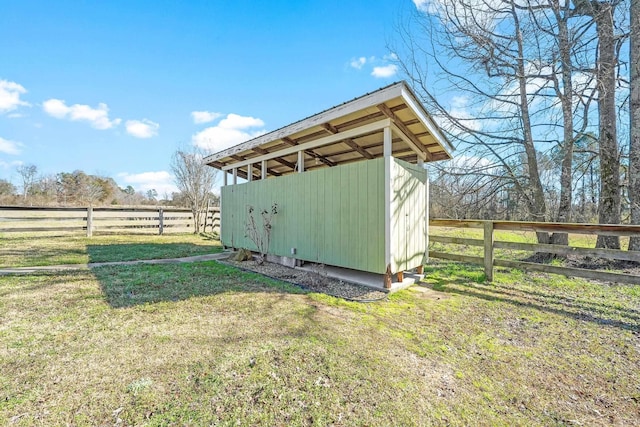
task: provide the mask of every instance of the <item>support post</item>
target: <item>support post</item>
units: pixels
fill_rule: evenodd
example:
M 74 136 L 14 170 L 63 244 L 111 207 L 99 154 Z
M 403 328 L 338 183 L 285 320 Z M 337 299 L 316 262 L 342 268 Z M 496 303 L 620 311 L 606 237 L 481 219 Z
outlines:
M 86 233 L 87 237 L 92 237 L 93 229 L 93 209 L 90 205 L 87 209 L 87 222 Z
M 429 236 L 429 229 L 430 207 L 430 187 L 429 172 L 427 168 L 425 168 L 426 179 L 425 182 L 425 237 L 426 248 L 425 253 L 425 262 L 429 262 L 429 245 L 430 241 Z
M 253 177 L 253 164 L 249 164 L 247 167 L 247 181 L 250 182 L 252 181 Z
M 424 176 L 425 180 L 423 189 L 424 193 L 425 208 L 424 211 L 424 236 L 425 248 L 423 256 L 422 263 L 417 269 L 417 274 L 424 274 L 424 264 L 428 262 L 429 252 L 429 179 L 428 172 L 426 168 L 425 163 L 419 156 L 417 160 L 417 164 L 424 172 Z
M 163 235 L 164 221 L 163 213 L 163 209 L 161 208 L 160 208 L 158 213 L 159 217 L 159 235 Z
M 298 151 L 298 172 L 300 173 L 304 172 L 304 152 L 302 151 Z
M 223 186 L 227 186 L 228 184 L 228 173 L 227 171 L 223 171 Z
M 237 168 L 233 168 L 232 170 L 233 180 L 233 185 L 236 185 L 237 183 Z
M 262 160 L 261 163 L 261 178 L 262 180 L 266 179 L 267 175 L 267 162 L 266 160 Z
M 392 284 L 392 275 L 390 265 L 391 264 L 387 265 L 386 273 L 384 274 L 383 281 L 383 285 L 385 289 L 390 289 Z
M 490 282 L 493 281 L 493 262 L 494 258 L 493 251 L 493 221 L 484 221 L 484 268 L 486 281 Z
M 391 245 L 391 238 L 392 194 L 392 180 L 391 176 L 392 160 L 391 156 L 392 152 L 391 147 L 392 136 L 390 127 L 386 126 L 383 130 L 383 143 L 384 165 L 384 250 L 384 260 L 386 267 L 385 284 L 385 288 L 391 288 L 391 264 L 392 260 Z
M 390 157 L 392 154 L 392 137 L 391 128 L 388 126 L 383 128 L 383 155 L 386 159 L 386 157 Z

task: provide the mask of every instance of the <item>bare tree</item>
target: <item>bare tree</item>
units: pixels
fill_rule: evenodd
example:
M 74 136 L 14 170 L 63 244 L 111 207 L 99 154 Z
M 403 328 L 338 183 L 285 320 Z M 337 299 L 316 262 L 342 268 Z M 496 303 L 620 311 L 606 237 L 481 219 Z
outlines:
M 217 170 L 206 165 L 203 160 L 205 154 L 197 148 L 193 148 L 189 151 L 183 150 L 177 150 L 172 157 L 171 165 L 171 169 L 174 175 L 174 182 L 186 198 L 193 215 L 194 223 L 194 233 L 200 233 L 201 214 L 206 209 L 207 203 L 213 189 L 217 174 Z
M 640 224 L 640 0 L 631 0 L 630 5 L 630 32 L 629 61 L 630 67 L 630 118 L 629 180 L 630 218 L 632 224 Z M 640 237 L 632 237 L 629 242 L 628 250 L 640 251 Z
M 556 0 L 440 0 L 422 8 L 411 23 L 400 29 L 401 50 L 391 48 L 398 56 L 401 68 L 432 113 L 465 156 L 484 160 L 464 173 L 501 181 L 503 185 L 493 184 L 494 193 L 488 195 L 494 201 L 507 187 L 527 209 L 527 219 L 571 222 L 575 194 L 580 195 L 581 217 L 589 217 L 596 196 L 600 223 L 619 223 L 621 208 L 621 158 L 618 144 L 617 103 L 622 104 L 617 87 L 625 83 L 620 74 L 620 51 L 625 39 L 625 21 L 613 17 L 621 0 L 579 0 L 571 2 Z M 580 153 L 577 163 L 574 157 L 576 143 L 581 142 L 581 151 L 589 146 L 583 142 L 595 135 L 596 151 Z M 558 172 L 546 179 L 541 161 L 548 158 L 555 162 Z M 619 247 L 619 238 L 599 236 L 598 246 Z M 640 194 L 632 185 L 640 185 L 640 178 L 637 173 L 630 178 L 630 194 Z M 557 233 L 550 237 L 552 243 L 567 244 L 567 235 Z M 451 98 L 469 101 L 461 109 Z M 638 157 L 637 164 L 631 171 L 640 171 L 640 154 Z M 539 241 L 545 241 L 548 236 L 538 234 Z M 634 54 L 639 50 L 638 46 L 629 50 Z M 640 207 L 638 211 L 636 221 L 640 221 Z
M 414 33 L 415 27 L 400 30 L 404 52 L 397 52 L 401 67 L 434 115 L 440 120 L 449 136 L 468 156 L 484 159 L 482 169 L 470 169 L 465 172 L 499 180 L 518 193 L 527 206 L 528 220 L 545 221 L 552 216 L 548 209 L 539 166 L 540 148 L 554 142 L 535 130 L 544 120 L 550 128 L 555 125 L 549 115 L 542 112 L 548 108 L 541 93 L 549 88 L 551 71 L 541 56 L 536 22 L 532 17 L 532 8 L 520 6 L 512 0 L 494 2 L 484 1 L 449 0 L 442 2 L 435 13 L 419 13 L 416 20 L 419 34 Z M 470 101 L 466 109 L 448 105 L 446 101 L 452 92 Z M 548 233 L 538 233 L 539 242 L 548 242 Z
M 616 5 L 615 1 L 581 0 L 576 3 L 576 12 L 590 17 L 595 21 L 598 40 L 598 52 L 596 72 L 598 95 L 599 149 L 601 182 L 599 206 L 599 222 L 605 224 L 616 224 L 620 222 L 621 195 L 620 190 L 620 157 L 617 138 L 616 107 L 616 99 L 615 95 L 617 62 L 616 41 L 614 29 L 614 12 Z M 596 247 L 620 249 L 619 237 L 599 235 L 596 243 Z
M 17 167 L 17 171 L 20 176 L 22 184 L 23 196 L 25 203 L 27 199 L 29 192 L 33 185 L 35 181 L 37 173 L 37 167 L 32 164 L 24 164 Z

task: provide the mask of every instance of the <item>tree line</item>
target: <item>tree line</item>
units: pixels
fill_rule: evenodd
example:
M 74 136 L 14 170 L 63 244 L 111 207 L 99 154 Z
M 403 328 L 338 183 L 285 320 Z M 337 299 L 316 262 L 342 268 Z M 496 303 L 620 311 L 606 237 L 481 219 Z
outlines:
M 640 42 L 639 1 L 635 0 L 443 0 L 419 3 L 418 11 L 398 24 L 399 40 L 390 48 L 396 53 L 399 65 L 428 108 L 444 128 L 447 135 L 458 147 L 458 160 L 452 165 L 436 166 L 433 188 L 433 210 L 436 215 L 522 220 L 572 222 L 627 223 L 640 224 Z M 567 234 L 538 233 L 540 243 L 567 244 Z M 620 248 L 619 237 L 599 235 L 597 247 Z M 629 249 L 640 250 L 640 239 L 631 239 Z
M 193 214 L 194 232 L 199 233 L 203 212 L 210 206 L 219 206 L 219 196 L 213 192 L 217 174 L 217 170 L 206 165 L 203 160 L 205 153 L 197 147 L 189 147 L 176 150 L 171 158 L 170 165 L 178 191 L 160 196 L 154 188 L 145 192 L 137 191 L 130 185 L 124 188 L 119 187 L 114 178 L 87 174 L 83 170 L 46 175 L 39 174 L 37 166 L 32 164 L 19 165 L 16 170 L 19 176 L 19 186 L 0 178 L 0 205 L 45 206 L 73 206 L 148 205 L 182 207 L 189 208 Z
M 78 206 L 115 206 L 159 205 L 191 208 L 192 204 L 187 191 L 179 191 L 160 195 L 155 189 L 144 191 L 137 191 L 130 185 L 121 188 L 112 177 L 87 174 L 81 170 L 44 175 L 39 173 L 36 164 L 21 165 L 17 168 L 18 180 L 16 184 L 4 179 L 0 179 L 0 205 L 49 206 L 69 207 Z M 206 203 L 217 204 L 218 197 L 212 193 L 212 189 L 210 185 L 206 191 Z

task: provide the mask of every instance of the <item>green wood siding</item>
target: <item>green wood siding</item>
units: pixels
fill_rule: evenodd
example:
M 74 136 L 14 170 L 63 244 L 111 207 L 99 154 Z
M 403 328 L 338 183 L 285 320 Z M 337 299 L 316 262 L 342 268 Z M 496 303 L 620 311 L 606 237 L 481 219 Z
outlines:
M 391 166 L 392 187 L 391 204 L 391 268 L 393 272 L 415 268 L 423 263 L 427 244 L 426 226 L 425 222 L 427 193 L 425 184 L 427 179 L 426 169 L 397 159 L 392 159 Z
M 256 250 L 255 245 L 245 236 L 248 206 L 254 206 L 256 222 L 261 225 L 260 210 L 269 209 L 274 202 L 278 204 L 278 212 L 273 222 L 272 238 L 269 253 L 282 256 L 291 256 L 291 248 L 297 248 L 295 258 L 376 273 L 384 273 L 386 267 L 384 261 L 384 158 L 358 162 L 341 166 L 223 187 L 221 209 L 221 241 L 226 246 Z

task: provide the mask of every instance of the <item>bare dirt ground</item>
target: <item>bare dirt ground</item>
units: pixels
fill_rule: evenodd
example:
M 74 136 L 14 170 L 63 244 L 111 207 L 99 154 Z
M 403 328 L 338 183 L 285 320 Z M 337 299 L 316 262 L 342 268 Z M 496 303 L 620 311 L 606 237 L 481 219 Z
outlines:
M 347 282 L 329 277 L 326 274 L 322 265 L 316 267 L 314 272 L 291 268 L 278 264 L 267 262 L 265 261 L 261 266 L 256 260 L 244 261 L 240 262 L 236 261 L 231 256 L 222 262 L 229 264 L 242 269 L 251 271 L 276 279 L 293 283 L 313 292 L 323 293 L 344 299 L 364 302 L 365 301 L 380 300 L 386 298 L 387 293 L 364 286 Z

